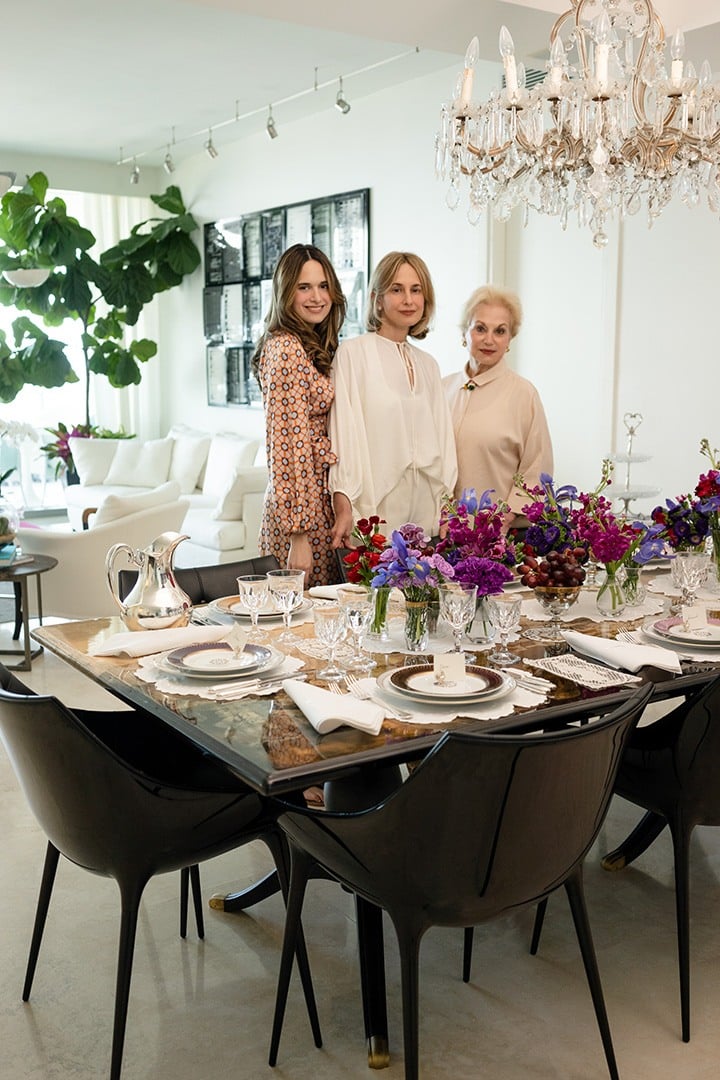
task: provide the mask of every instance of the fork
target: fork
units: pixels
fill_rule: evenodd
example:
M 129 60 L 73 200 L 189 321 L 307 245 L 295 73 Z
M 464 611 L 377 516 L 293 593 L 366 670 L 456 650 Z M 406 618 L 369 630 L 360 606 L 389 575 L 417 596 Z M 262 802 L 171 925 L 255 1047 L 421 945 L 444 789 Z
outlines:
M 350 674 L 345 675 L 345 681 L 350 694 L 360 700 L 369 700 L 386 710 L 387 714 L 392 716 L 399 720 L 410 720 L 414 718 L 412 713 L 393 706 L 389 706 L 380 696 L 367 689 L 361 685 L 357 677 Z

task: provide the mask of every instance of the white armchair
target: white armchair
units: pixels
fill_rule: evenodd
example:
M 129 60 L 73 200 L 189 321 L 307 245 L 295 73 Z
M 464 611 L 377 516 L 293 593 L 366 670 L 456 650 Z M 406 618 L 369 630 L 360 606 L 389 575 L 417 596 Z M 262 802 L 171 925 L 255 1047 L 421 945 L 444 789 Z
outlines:
M 147 547 L 154 538 L 166 531 L 179 532 L 188 507 L 188 501 L 178 499 L 158 506 L 138 511 L 81 532 L 66 532 L 23 526 L 18 532 L 18 541 L 24 553 L 50 556 L 58 559 L 58 566 L 42 576 L 43 614 L 75 619 L 108 616 L 119 613 L 106 582 L 105 556 L 113 543 L 124 542 L 134 549 Z M 34 590 L 30 588 L 31 600 L 31 617 L 36 615 Z M 117 561 L 118 570 L 123 568 L 121 556 Z

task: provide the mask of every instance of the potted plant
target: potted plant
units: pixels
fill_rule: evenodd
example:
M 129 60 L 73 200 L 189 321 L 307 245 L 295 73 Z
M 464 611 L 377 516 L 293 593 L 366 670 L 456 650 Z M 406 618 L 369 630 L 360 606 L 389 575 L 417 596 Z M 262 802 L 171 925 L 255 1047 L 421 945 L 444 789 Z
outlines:
M 69 443 L 70 438 L 97 438 L 130 439 L 135 435 L 127 434 L 123 430 L 115 431 L 95 425 L 85 424 L 74 425 L 70 428 L 60 421 L 55 429 L 47 428 L 48 432 L 54 436 L 53 440 L 40 447 L 50 460 L 55 460 L 55 479 L 62 477 L 67 485 L 79 484 L 79 477 L 76 471 Z
M 16 271 L 36 268 L 50 271 L 45 281 L 31 286 L 0 281 L 0 303 L 25 311 L 52 328 L 71 318 L 80 324 L 85 380 L 85 426 L 90 427 L 89 402 L 90 374 L 105 376 L 113 387 L 121 388 L 141 382 L 141 365 L 157 353 L 157 343 L 145 338 L 122 343 L 126 328 L 135 326 L 143 307 L 161 292 L 176 286 L 200 264 L 200 252 L 190 236 L 199 226 L 184 205 L 178 186 L 171 186 L 162 194 L 150 198 L 167 216 L 149 219 L 132 228 L 131 235 L 94 259 L 89 253 L 97 241 L 92 232 L 67 213 L 66 203 L 58 197 L 47 199 L 48 179 L 40 171 L 29 178 L 23 188 L 6 192 L 0 203 L 0 272 L 9 272 L 17 283 Z M 50 337 L 30 316 L 22 315 L 14 321 L 11 342 L 0 330 L 0 401 L 12 402 L 25 384 L 52 387 L 79 381 L 66 355 L 66 344 Z

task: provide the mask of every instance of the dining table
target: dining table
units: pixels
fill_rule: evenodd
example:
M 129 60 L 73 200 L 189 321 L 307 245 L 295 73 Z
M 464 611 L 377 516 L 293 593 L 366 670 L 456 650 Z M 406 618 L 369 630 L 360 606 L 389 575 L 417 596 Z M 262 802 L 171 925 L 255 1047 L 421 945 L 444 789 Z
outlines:
M 410 699 L 405 710 L 408 720 L 391 715 L 390 705 L 377 735 L 345 725 L 320 735 L 281 685 L 262 695 L 211 698 L 202 692 L 207 682 L 189 680 L 179 693 L 161 679 L 148 679 L 146 657 L 97 655 L 104 643 L 126 630 L 120 616 L 44 625 L 31 632 L 39 643 L 124 702 L 148 710 L 231 767 L 241 779 L 260 794 L 281 798 L 332 782 L 349 781 L 357 784 L 379 767 L 404 765 L 412 768 L 448 730 L 508 733 L 546 731 L 577 723 L 622 704 L 637 686 L 652 684 L 654 701 L 684 695 L 700 689 L 720 671 L 720 650 L 681 660 L 679 672 L 646 665 L 638 670 L 635 680 L 597 690 L 531 665 L 568 654 L 568 645 L 517 638 L 509 646 L 517 658 L 517 680 L 525 669 L 548 681 L 543 694 L 529 694 L 525 703 L 492 718 L 464 715 L 461 705 L 452 719 L 429 723 Z M 389 1063 L 381 911 L 366 902 L 358 902 L 358 928 L 364 1016 L 370 1067 L 381 1068 Z M 294 641 L 281 650 L 303 665 L 299 672 L 307 684 L 323 685 L 314 677 L 324 661 L 313 632 L 312 602 L 306 600 L 306 616 L 293 626 Z M 629 609 L 621 619 L 571 618 L 566 627 L 597 639 L 613 639 L 636 630 L 643 620 Z M 210 902 L 228 912 L 246 908 L 278 888 L 273 874 L 249 888 Z M 408 655 L 401 647 L 391 652 L 373 651 L 376 676 L 433 661 L 430 653 Z M 466 642 L 476 666 L 486 667 L 491 644 Z M 227 621 L 229 631 L 241 621 L 216 608 L 217 619 L 205 619 L 199 610 L 194 614 L 203 621 Z M 275 643 L 281 629 L 270 619 L 265 627 L 267 644 Z M 440 636 L 428 649 L 450 650 L 449 638 Z

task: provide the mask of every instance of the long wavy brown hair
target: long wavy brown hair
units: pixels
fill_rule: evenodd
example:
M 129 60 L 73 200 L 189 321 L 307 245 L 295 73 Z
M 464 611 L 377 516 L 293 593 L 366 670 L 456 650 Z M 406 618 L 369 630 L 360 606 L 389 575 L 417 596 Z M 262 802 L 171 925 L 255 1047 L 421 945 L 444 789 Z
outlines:
M 325 253 L 313 245 L 295 244 L 286 250 L 279 259 L 273 276 L 271 305 L 265 320 L 265 329 L 254 353 L 252 363 L 254 373 L 259 381 L 259 362 L 268 337 L 275 333 L 282 332 L 291 333 L 299 339 L 309 359 L 321 374 L 329 374 L 337 347 L 339 335 L 346 313 L 346 301 L 334 268 Z M 294 311 L 292 305 L 297 285 L 304 266 L 309 261 L 316 261 L 321 264 L 328 284 L 331 307 L 328 315 L 318 326 L 311 326 L 302 320 Z

